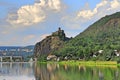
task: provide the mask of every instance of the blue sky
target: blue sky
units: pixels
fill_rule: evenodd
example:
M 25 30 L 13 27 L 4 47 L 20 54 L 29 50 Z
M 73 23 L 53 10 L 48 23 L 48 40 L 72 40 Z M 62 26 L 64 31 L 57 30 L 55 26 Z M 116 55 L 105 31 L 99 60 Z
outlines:
M 0 26 L 0 38 L 1 36 L 0 42 L 0 46 L 19 46 L 34 45 L 35 43 L 40 41 L 47 36 L 58 29 L 58 27 L 60 27 L 66 31 L 67 36 L 72 37 L 76 36 L 78 34 L 83 31 L 90 25 L 102 17 L 106 16 L 104 15 L 109 15 L 114 13 L 120 11 L 120 0 L 0 0 Z
M 96 5 L 96 4 L 100 2 L 102 0 L 71 0 L 67 1 L 69 0 L 64 0 L 65 4 L 69 6 L 70 8 L 71 9 L 75 11 L 80 9 L 80 8 L 84 7 L 86 3 L 89 3 L 90 7 L 90 8 L 94 8 Z

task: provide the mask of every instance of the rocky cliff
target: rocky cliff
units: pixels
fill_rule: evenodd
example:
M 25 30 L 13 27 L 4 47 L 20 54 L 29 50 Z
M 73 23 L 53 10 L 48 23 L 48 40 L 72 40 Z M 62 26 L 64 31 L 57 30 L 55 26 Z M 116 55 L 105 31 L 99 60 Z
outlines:
M 69 40 L 69 38 L 67 38 L 64 32 L 65 31 L 60 29 L 62 28 L 59 28 L 58 31 L 52 33 L 52 35 L 46 37 L 46 38 L 41 41 L 37 43 L 36 44 L 34 50 L 34 56 L 37 57 L 41 56 L 42 55 L 48 55 L 52 53 L 52 52 L 60 49 L 63 45 L 65 41 Z

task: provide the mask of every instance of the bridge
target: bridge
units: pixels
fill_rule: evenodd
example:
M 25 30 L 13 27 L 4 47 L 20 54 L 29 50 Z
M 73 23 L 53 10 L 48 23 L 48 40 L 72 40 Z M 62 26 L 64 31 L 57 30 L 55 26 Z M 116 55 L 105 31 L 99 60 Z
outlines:
M 23 57 L 21 56 L 0 56 L 0 62 L 5 62 L 3 61 L 5 59 L 9 59 L 9 60 L 9 62 L 18 61 L 22 61 L 23 59 Z M 5 61 L 8 61 L 8 60 L 4 61 L 7 62 Z

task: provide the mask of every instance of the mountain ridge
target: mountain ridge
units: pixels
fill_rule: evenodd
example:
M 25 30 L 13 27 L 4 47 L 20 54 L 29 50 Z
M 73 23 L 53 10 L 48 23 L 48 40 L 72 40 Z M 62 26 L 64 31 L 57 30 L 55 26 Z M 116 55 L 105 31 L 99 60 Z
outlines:
M 76 37 L 67 42 L 66 43 L 63 48 L 59 51 L 54 54 L 59 54 L 59 55 L 61 54 L 63 56 L 71 55 L 72 53 L 72 56 L 77 58 L 78 57 L 87 60 L 108 60 L 109 57 L 111 61 L 112 60 L 114 60 L 118 59 L 114 56 L 115 54 L 114 50 L 118 50 L 117 51 L 118 54 L 120 50 L 120 35 L 119 37 L 120 33 L 120 12 L 118 12 L 111 15 L 108 15 L 102 18 L 91 25 L 84 31 L 76 36 Z M 94 55 L 100 50 L 104 50 L 102 55 L 101 56 L 99 55 L 94 59 L 93 56 Z M 92 58 L 91 56 L 92 53 Z

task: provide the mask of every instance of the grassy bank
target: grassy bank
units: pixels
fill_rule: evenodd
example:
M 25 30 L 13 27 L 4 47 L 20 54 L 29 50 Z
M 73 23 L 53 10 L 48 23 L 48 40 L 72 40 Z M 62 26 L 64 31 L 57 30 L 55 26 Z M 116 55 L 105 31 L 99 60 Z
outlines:
M 65 61 L 55 62 L 51 61 L 43 62 L 37 62 L 40 63 L 57 63 L 63 65 L 67 64 L 65 65 L 72 65 L 70 66 L 75 65 L 79 65 L 92 66 L 110 66 L 115 65 L 120 65 L 120 64 L 116 64 L 118 63 L 115 61 L 76 61 L 73 60 L 69 61 Z
M 113 65 L 117 65 L 117 62 L 115 61 L 62 61 L 58 63 L 62 64 L 75 65 L 84 65 L 88 66 L 86 65 L 91 66 L 96 66 L 105 65 L 103 66 L 107 65 L 105 66 Z

